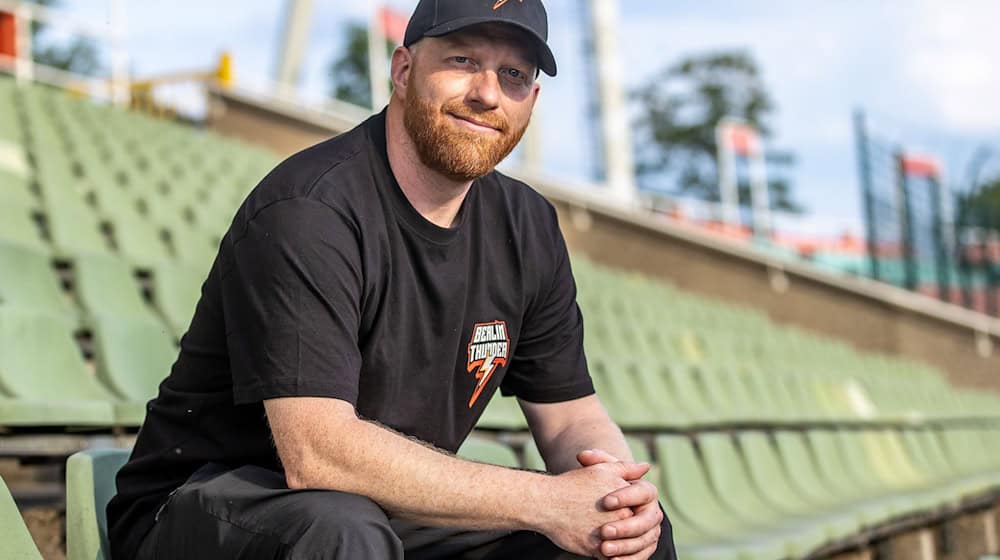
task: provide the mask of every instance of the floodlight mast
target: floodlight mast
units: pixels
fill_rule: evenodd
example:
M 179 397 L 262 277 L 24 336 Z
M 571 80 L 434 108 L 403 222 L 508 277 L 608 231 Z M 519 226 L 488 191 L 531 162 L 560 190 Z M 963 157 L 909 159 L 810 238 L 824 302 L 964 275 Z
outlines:
M 313 5 L 313 0 L 287 0 L 285 4 L 285 22 L 278 65 L 276 69 L 275 81 L 278 95 L 289 96 L 294 94 L 300 77 L 303 58 L 308 42 Z
M 630 207 L 635 205 L 638 199 L 634 173 L 629 114 L 626 106 L 617 36 L 619 24 L 619 8 L 617 0 L 585 0 L 590 3 L 588 12 L 591 18 L 592 43 L 599 98 L 600 117 L 605 179 L 613 197 L 619 202 Z

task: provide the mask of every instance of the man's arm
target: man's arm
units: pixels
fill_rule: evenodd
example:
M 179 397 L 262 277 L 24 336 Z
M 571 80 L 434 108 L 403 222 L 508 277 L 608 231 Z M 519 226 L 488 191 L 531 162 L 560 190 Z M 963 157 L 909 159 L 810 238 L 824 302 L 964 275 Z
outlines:
M 474 529 L 537 530 L 561 547 L 576 554 L 595 555 L 601 543 L 597 530 L 609 523 L 632 516 L 631 510 L 606 510 L 596 505 L 601 497 L 630 484 L 626 481 L 641 477 L 649 467 L 624 463 L 605 463 L 554 476 L 465 461 L 358 418 L 350 402 L 327 398 L 296 397 L 264 400 L 265 409 L 289 487 L 330 489 L 367 496 L 394 515 L 427 524 Z
M 632 465 L 633 457 L 621 431 L 608 414 L 596 395 L 563 402 L 542 404 L 519 400 L 534 439 L 550 472 L 563 473 L 595 465 L 626 462 Z M 663 517 L 658 502 L 658 491 L 652 483 L 637 479 L 630 479 L 630 486 L 618 489 L 603 497 L 601 504 L 605 510 L 634 510 L 634 515 L 604 525 L 599 532 L 601 538 L 600 553 L 609 558 L 629 555 L 629 558 L 648 558 L 656 549 Z
M 592 395 L 581 398 L 557 403 L 534 403 L 518 399 L 530 427 L 532 435 L 549 471 L 558 474 L 581 468 L 576 455 L 587 450 L 600 449 L 621 461 L 632 462 L 633 456 L 620 429 L 612 420 L 596 395 Z

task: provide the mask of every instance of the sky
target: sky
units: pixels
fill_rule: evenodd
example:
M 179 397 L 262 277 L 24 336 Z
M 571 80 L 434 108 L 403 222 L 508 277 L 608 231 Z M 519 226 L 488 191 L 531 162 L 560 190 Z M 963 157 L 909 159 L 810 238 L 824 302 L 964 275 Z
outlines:
M 1000 19 L 1000 2 L 993 0 L 757 0 L 750 2 L 711 0 L 619 0 L 619 50 L 626 91 L 633 91 L 685 55 L 736 49 L 751 53 L 776 104 L 770 147 L 794 151 L 798 163 L 788 175 L 807 214 L 784 222 L 785 227 L 807 233 L 863 232 L 858 168 L 851 112 L 863 107 L 875 136 L 909 151 L 932 154 L 944 164 L 946 181 L 953 190 L 966 189 L 969 159 L 979 146 L 994 146 L 997 154 L 986 166 L 1000 174 L 1000 74 L 995 61 L 1000 60 L 1000 41 L 996 41 L 995 26 Z M 127 20 L 126 46 L 131 70 L 140 78 L 171 72 L 211 67 L 222 50 L 233 53 L 237 84 L 266 89 L 275 69 L 285 4 L 283 0 L 174 0 L 167 2 L 124 0 Z M 537 118 L 544 144 L 544 168 L 548 174 L 574 182 L 587 180 L 591 167 L 583 45 L 586 34 L 578 0 L 546 0 L 550 21 L 550 43 L 561 70 L 556 78 L 544 77 Z M 308 99 L 320 99 L 328 92 L 327 67 L 343 46 L 342 30 L 348 21 L 365 21 L 371 5 L 355 0 L 314 0 L 312 28 L 299 92 Z M 69 12 L 93 21 L 108 20 L 110 0 L 62 0 Z M 408 15 L 416 0 L 386 0 L 389 5 Z M 192 92 L 178 89 L 178 100 L 189 100 Z

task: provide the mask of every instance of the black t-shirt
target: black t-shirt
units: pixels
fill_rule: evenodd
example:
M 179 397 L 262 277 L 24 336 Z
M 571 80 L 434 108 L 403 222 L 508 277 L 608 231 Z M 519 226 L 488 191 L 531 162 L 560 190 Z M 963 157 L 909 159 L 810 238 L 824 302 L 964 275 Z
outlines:
M 151 404 L 130 460 L 117 477 L 118 493 L 107 509 L 114 557 L 132 558 L 167 494 L 208 461 L 235 466 L 251 464 L 281 470 L 263 410 L 263 399 L 293 396 L 333 397 L 354 403 L 359 415 L 453 452 L 465 439 L 496 389 L 534 403 L 565 401 L 594 393 L 582 348 L 583 327 L 567 252 L 552 206 L 530 187 L 496 172 L 475 181 L 462 206 L 455 228 L 443 229 L 424 219 L 406 199 L 387 164 L 384 111 L 351 131 L 293 155 L 264 178 L 239 209 L 211 269 L 176 363 Z

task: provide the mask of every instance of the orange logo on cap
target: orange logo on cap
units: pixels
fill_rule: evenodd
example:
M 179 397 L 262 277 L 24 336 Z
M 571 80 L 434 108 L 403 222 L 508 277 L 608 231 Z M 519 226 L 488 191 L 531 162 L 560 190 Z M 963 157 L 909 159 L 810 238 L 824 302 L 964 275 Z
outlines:
M 492 10 L 496 10 L 506 4 L 509 0 L 497 0 Z M 523 0 L 517 0 L 521 3 L 523 3 Z

